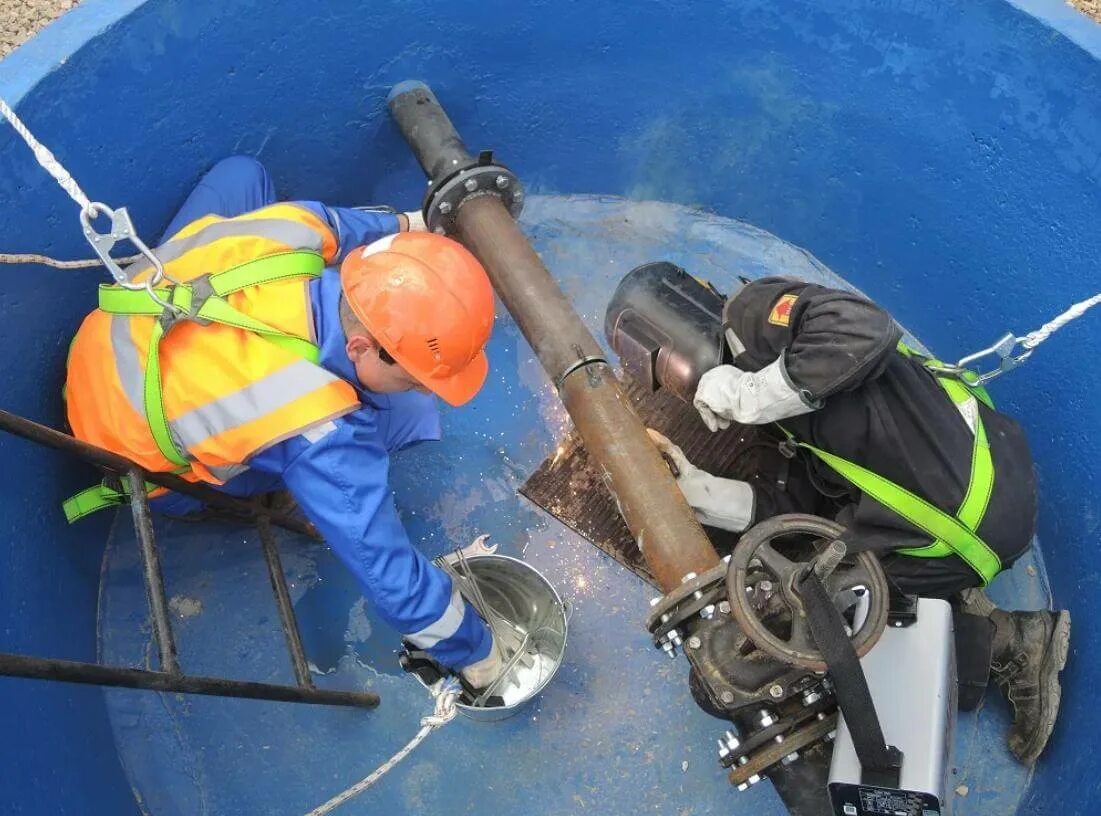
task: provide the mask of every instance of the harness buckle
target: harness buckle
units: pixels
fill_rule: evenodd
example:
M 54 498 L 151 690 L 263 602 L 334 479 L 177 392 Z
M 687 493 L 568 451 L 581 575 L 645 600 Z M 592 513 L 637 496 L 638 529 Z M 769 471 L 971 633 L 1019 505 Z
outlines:
M 208 325 L 213 321 L 198 315 L 204 304 L 215 293 L 207 274 L 186 283 L 176 284 L 171 287 L 167 303 L 154 296 L 154 300 L 163 305 L 164 309 L 158 318 L 163 330 L 167 332 L 172 326 L 182 321 L 189 321 L 203 326 Z M 188 292 L 186 307 L 177 300 L 177 292 Z
M 777 443 L 777 446 L 780 453 L 785 459 L 794 459 L 798 452 L 798 445 L 788 438 Z

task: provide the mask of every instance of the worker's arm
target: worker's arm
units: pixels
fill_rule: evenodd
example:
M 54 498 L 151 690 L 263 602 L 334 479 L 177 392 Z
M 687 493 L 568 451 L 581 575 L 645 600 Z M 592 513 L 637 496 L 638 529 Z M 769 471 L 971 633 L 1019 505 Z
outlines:
M 696 406 L 712 431 L 733 421 L 745 424 L 762 424 L 816 411 L 829 396 L 858 387 L 880 375 L 902 334 L 887 312 L 858 294 L 780 278 L 768 278 L 750 283 L 729 302 L 724 312 L 727 339 L 740 351 L 733 366 L 720 366 L 702 376 L 696 395 Z
M 388 459 L 370 411 L 361 410 L 323 425 L 306 435 L 292 438 L 252 458 L 250 465 L 255 468 L 277 470 L 309 519 L 315 524 L 332 550 L 358 579 L 370 603 L 383 619 L 415 645 L 426 650 L 440 663 L 459 670 L 490 656 L 491 636 L 485 624 L 453 587 L 450 577 L 427 560 L 409 541 L 398 516 L 388 484 Z
M 425 230 L 423 218 L 419 212 L 400 213 L 390 212 L 383 209 L 333 207 L 312 201 L 299 201 L 293 203 L 309 210 L 324 219 L 337 237 L 339 246 L 337 257 L 329 262 L 338 265 L 353 248 L 364 246 L 384 237 L 402 231 Z

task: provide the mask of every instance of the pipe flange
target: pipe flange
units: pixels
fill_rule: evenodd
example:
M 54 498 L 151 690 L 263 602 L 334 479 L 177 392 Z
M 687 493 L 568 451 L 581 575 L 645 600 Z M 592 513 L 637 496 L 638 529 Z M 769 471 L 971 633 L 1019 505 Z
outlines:
M 455 232 L 455 218 L 463 203 L 470 198 L 491 195 L 499 199 L 514 218 L 518 218 L 522 210 L 524 198 L 523 186 L 517 177 L 507 167 L 492 162 L 492 152 L 484 151 L 478 158 L 466 166 L 458 167 L 447 175 L 433 182 L 426 194 L 422 210 L 427 227 L 431 231 L 447 235 Z
M 677 608 L 687 601 L 698 605 L 693 614 L 707 605 L 694 596 L 698 591 L 704 600 L 717 594 L 713 591 L 722 586 L 722 591 L 719 595 L 725 594 L 725 584 L 727 572 L 727 563 L 721 562 L 708 571 L 684 583 L 661 598 L 652 608 L 647 617 L 646 625 L 651 634 L 655 634 L 675 621 L 679 622 L 690 616 Z

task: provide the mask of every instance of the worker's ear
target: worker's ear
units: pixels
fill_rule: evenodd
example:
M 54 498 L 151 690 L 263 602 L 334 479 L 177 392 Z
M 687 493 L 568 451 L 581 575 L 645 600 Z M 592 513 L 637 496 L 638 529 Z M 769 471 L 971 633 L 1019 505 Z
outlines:
M 346 345 L 346 352 L 349 358 L 354 362 L 358 362 L 364 355 L 377 354 L 378 344 L 373 338 L 365 334 L 355 334 L 348 338 Z

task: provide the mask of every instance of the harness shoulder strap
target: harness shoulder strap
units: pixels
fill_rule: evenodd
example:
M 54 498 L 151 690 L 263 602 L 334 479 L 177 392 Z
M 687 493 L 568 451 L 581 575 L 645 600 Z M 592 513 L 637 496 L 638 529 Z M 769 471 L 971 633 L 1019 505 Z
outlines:
M 302 358 L 316 363 L 320 354 L 317 346 L 307 340 L 277 329 L 238 310 L 225 300 L 225 296 L 250 286 L 295 278 L 319 276 L 324 268 L 324 260 L 318 253 L 310 251 L 293 251 L 256 259 L 224 271 L 184 283 L 157 288 L 157 296 L 177 309 L 177 314 L 165 309 L 144 290 L 130 290 L 107 284 L 99 288 L 99 308 L 106 313 L 133 316 L 141 315 L 159 318 L 154 325 L 147 355 L 144 385 L 144 406 L 151 433 L 162 455 L 178 467 L 189 468 L 187 454 L 175 443 L 164 408 L 159 350 L 164 337 L 179 320 L 192 320 L 201 324 L 216 323 L 252 332 Z

